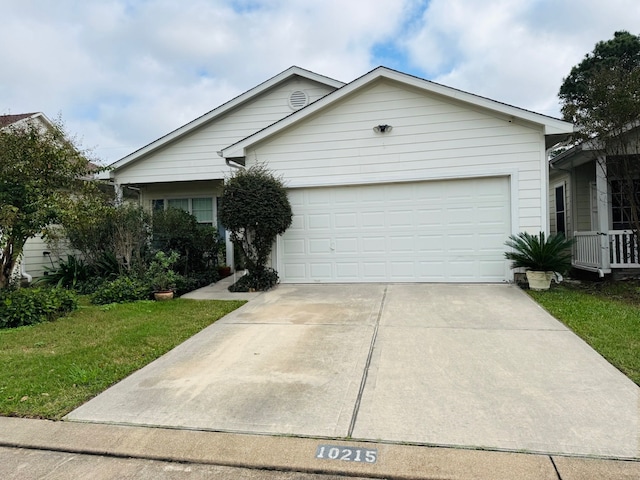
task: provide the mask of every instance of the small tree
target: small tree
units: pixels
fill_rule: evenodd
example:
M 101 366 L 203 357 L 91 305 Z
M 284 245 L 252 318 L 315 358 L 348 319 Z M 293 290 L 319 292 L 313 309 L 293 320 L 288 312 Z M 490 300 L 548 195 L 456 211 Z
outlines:
M 629 208 L 623 210 L 634 232 L 640 231 L 640 193 L 638 189 L 640 177 L 640 137 L 638 133 L 640 125 L 640 37 L 625 31 L 615 32 L 613 39 L 597 43 L 593 51 L 585 56 L 581 63 L 573 67 L 568 77 L 564 80 L 559 92 L 564 119 L 574 123 L 579 129 L 576 135 L 577 141 L 588 142 L 601 167 L 606 166 L 601 160 L 602 154 L 606 156 L 607 179 L 621 194 L 622 200 Z
M 0 288 L 6 287 L 27 240 L 43 232 L 48 225 L 57 221 L 62 211 L 77 197 L 95 190 L 89 181 L 83 180 L 90 172 L 90 165 L 84 153 L 74 144 L 74 140 L 67 136 L 61 121 L 57 120 L 51 126 L 45 127 L 41 124 L 32 122 L 11 125 L 0 130 Z
M 256 290 L 267 289 L 277 282 L 277 275 L 273 276 L 274 271 L 267 269 L 266 265 L 277 235 L 284 233 L 292 223 L 292 211 L 282 179 L 276 177 L 263 165 L 255 165 L 248 169 L 239 170 L 225 183 L 219 214 L 221 222 L 230 233 L 232 242 L 237 245 L 243 254 L 248 272 L 247 286 Z

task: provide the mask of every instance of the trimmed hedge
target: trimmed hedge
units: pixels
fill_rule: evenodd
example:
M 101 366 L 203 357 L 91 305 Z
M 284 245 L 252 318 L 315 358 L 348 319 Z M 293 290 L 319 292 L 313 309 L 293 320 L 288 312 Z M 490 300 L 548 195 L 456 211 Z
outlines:
M 77 308 L 77 295 L 72 291 L 60 288 L 22 288 L 11 291 L 0 291 L 0 328 L 12 328 L 54 320 L 67 314 Z
M 92 303 L 100 305 L 115 303 L 124 303 L 142 300 L 149 299 L 151 295 L 151 287 L 143 281 L 132 277 L 125 276 L 121 276 L 112 281 L 107 281 L 100 285 L 94 293 L 91 299 Z

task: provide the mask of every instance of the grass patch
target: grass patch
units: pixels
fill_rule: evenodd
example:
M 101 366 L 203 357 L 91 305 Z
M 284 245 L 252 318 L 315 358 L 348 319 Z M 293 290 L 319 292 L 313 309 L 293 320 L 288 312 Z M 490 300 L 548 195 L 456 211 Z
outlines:
M 169 302 L 142 301 L 133 303 L 92 306 L 82 303 L 79 310 L 54 322 L 0 331 L 0 415 L 38 418 L 59 419 L 94 396 L 162 355 L 223 316 L 241 306 L 244 301 L 203 301 L 177 299 Z
M 555 317 L 561 321 L 633 381 L 640 386 L 640 302 L 638 302 L 638 291 L 635 285 L 622 282 L 613 282 L 609 284 L 589 284 L 575 287 L 559 286 L 547 291 L 527 291 L 534 299 Z

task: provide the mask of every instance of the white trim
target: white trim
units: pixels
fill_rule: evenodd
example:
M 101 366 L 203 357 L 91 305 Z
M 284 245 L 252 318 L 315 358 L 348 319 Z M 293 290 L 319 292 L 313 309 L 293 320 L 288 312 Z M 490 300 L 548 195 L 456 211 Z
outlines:
M 598 208 L 598 232 L 606 233 L 610 230 L 608 189 L 606 157 L 600 155 L 596 161 L 596 177 Z M 610 269 L 609 246 L 609 240 L 608 235 L 600 235 L 602 254 L 602 264 L 601 266 L 603 270 Z
M 399 183 L 409 183 L 413 182 L 461 179 L 485 177 L 517 176 L 517 169 L 505 169 L 501 168 L 489 169 L 476 168 L 472 169 L 465 169 L 461 168 L 460 171 L 448 171 L 440 173 L 427 172 L 407 178 L 406 172 L 399 172 L 395 174 L 384 173 L 378 174 L 371 174 L 364 177 L 361 175 L 346 175 L 341 177 L 329 176 L 321 176 L 308 178 L 286 179 L 285 188 L 300 188 L 323 187 L 372 184 Z
M 589 193 L 590 215 L 590 227 L 592 231 L 597 231 L 598 227 L 598 199 L 597 186 L 595 181 L 591 181 L 589 184 Z

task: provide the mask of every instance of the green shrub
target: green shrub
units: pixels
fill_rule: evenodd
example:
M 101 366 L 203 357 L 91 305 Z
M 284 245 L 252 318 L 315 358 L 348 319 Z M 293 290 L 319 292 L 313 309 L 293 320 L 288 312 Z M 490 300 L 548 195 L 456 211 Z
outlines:
M 125 276 L 121 276 L 111 281 L 106 281 L 96 290 L 91 299 L 92 303 L 100 305 L 115 303 L 126 303 L 150 298 L 151 288 L 147 283 L 137 278 Z
M 225 183 L 218 213 L 221 223 L 230 233 L 231 240 L 242 252 L 242 259 L 249 272 L 249 278 L 242 281 L 238 288 L 248 287 L 260 290 L 271 287 L 277 283 L 277 273 L 266 267 L 276 237 L 288 229 L 292 221 L 292 210 L 283 181 L 277 177 L 263 165 L 259 164 L 246 169 L 237 170 Z
M 505 258 L 512 261 L 512 268 L 524 268 L 528 270 L 558 272 L 562 274 L 566 273 L 571 267 L 572 254 L 571 249 L 574 241 L 565 238 L 563 234 L 545 236 L 544 232 L 541 232 L 537 235 L 533 235 L 526 232 L 522 232 L 517 235 L 511 235 L 505 245 L 513 250 L 505 253 Z
M 214 227 L 198 224 L 195 216 L 181 209 L 169 208 L 169 209 L 155 211 L 153 215 L 152 238 L 152 247 L 163 252 L 168 255 L 172 252 L 178 252 L 179 258 L 173 266 L 173 270 L 182 275 L 189 276 L 209 270 L 216 270 L 218 259 L 224 248 L 224 243 L 218 236 L 218 232 Z
M 229 291 L 236 292 L 263 291 L 269 290 L 278 283 L 279 279 L 277 271 L 271 268 L 265 268 L 254 273 L 250 271 L 246 275 L 242 276 L 238 281 L 229 287 Z
M 60 288 L 23 288 L 12 291 L 0 291 L 0 328 L 11 328 L 39 323 L 46 321 L 52 321 L 76 309 L 77 305 L 77 296 L 73 291 Z
M 68 255 L 67 261 L 60 259 L 58 268 L 53 268 L 45 267 L 45 274 L 42 278 L 37 279 L 35 283 L 45 285 L 70 289 L 75 289 L 79 283 L 87 281 L 90 277 L 90 270 L 83 260 L 77 258 L 73 255 Z

